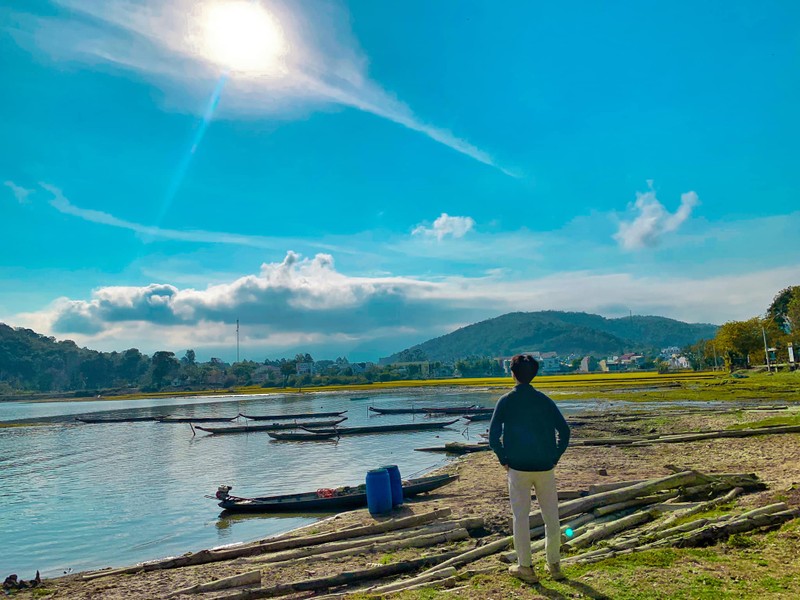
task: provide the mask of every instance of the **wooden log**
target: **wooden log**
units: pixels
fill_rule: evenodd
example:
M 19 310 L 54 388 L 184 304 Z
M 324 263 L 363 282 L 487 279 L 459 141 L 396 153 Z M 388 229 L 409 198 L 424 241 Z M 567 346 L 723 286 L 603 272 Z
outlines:
M 449 577 L 438 579 L 428 582 L 423 582 L 382 594 L 382 596 L 393 596 L 393 595 L 405 592 L 410 592 L 423 589 L 423 588 L 428 589 L 432 587 L 440 587 L 451 588 L 460 580 L 458 576 L 453 575 Z
M 322 590 L 337 586 L 373 580 L 410 572 L 429 565 L 438 565 L 457 555 L 456 551 L 433 555 L 407 561 L 355 571 L 345 572 L 330 576 L 305 580 L 244 591 L 219 597 L 218 600 L 252 600 L 282 596 L 298 592 Z
M 480 517 L 474 517 L 457 520 L 431 524 L 424 527 L 401 531 L 386 535 L 371 536 L 298 548 L 279 552 L 265 556 L 261 555 L 253 557 L 242 558 L 244 562 L 258 564 L 262 563 L 281 562 L 316 555 L 326 555 L 348 549 L 352 553 L 358 553 L 358 549 L 407 540 L 413 540 L 408 544 L 413 545 L 418 538 L 423 540 L 430 536 L 441 535 L 453 531 L 465 532 L 483 527 L 485 521 Z M 463 536 L 459 532 L 458 539 L 469 536 Z
M 675 545 L 679 547 L 693 547 L 710 545 L 733 534 L 760 528 L 778 525 L 790 520 L 800 517 L 800 508 L 793 509 L 767 514 L 761 514 L 750 518 L 734 520 L 724 524 L 712 525 L 681 538 Z
M 389 520 L 375 524 L 308 536 L 282 539 L 275 541 L 269 538 L 255 542 L 228 548 L 205 550 L 186 555 L 124 568 L 104 570 L 87 573 L 82 576 L 82 580 L 91 580 L 105 576 L 185 567 L 282 550 L 365 536 L 395 530 L 419 526 L 449 516 L 452 512 L 450 508 L 443 508 L 424 514 Z
M 637 498 L 626 501 L 599 507 L 593 510 L 593 514 L 598 517 L 603 516 L 631 508 L 640 506 L 660 503 L 679 496 L 679 492 L 675 490 L 671 490 L 659 494 Z
M 207 583 L 201 584 L 179 589 L 167 595 L 167 597 L 172 597 L 184 594 L 192 594 L 212 591 L 216 591 L 249 585 L 261 584 L 261 570 L 256 570 L 245 573 L 217 580 Z
M 566 549 L 571 550 L 578 549 L 589 546 L 596 542 L 607 538 L 619 531 L 635 527 L 653 519 L 657 514 L 655 510 L 650 509 L 637 512 L 600 526 L 580 536 L 570 540 L 563 545 Z
M 513 536 L 507 536 L 478 547 L 472 550 L 458 554 L 439 565 L 439 568 L 464 566 L 464 565 L 484 557 L 503 551 L 513 544 Z M 422 574 L 427 574 L 435 569 L 430 569 Z
M 789 510 L 788 505 L 784 502 L 779 502 L 754 509 L 733 517 L 736 520 L 750 519 L 758 516 L 771 514 L 783 511 Z
M 429 573 L 377 587 L 370 588 L 364 591 L 364 593 L 374 595 L 382 595 L 391 592 L 404 590 L 416 585 L 436 580 L 439 580 L 451 577 L 457 573 L 457 569 L 453 567 L 449 567 L 437 570 Z
M 698 504 L 686 510 L 674 513 L 665 519 L 658 527 L 658 529 L 667 529 L 680 519 L 684 518 L 710 510 L 721 504 L 725 504 L 734 500 L 737 496 L 743 492 L 743 488 L 737 486 L 723 496 Z
M 370 543 L 319 552 L 319 547 L 304 548 L 247 560 L 252 563 L 285 563 L 290 562 L 294 564 L 310 560 L 325 560 L 351 556 L 355 554 L 361 554 L 381 552 L 389 552 L 404 548 L 422 548 L 467 539 L 470 535 L 464 527 L 453 530 L 396 540 L 381 542 L 374 541 Z
M 711 498 L 736 487 L 740 487 L 745 491 L 758 491 L 766 489 L 766 484 L 758 479 L 738 478 L 725 478 L 727 479 L 711 481 L 711 483 L 694 486 L 689 486 L 682 489 L 681 497 L 685 499 L 692 499 Z
M 606 491 L 569 501 L 564 502 L 559 504 L 559 516 L 562 518 L 584 512 L 588 512 L 600 506 L 629 500 L 637 497 L 650 495 L 656 492 L 709 482 L 708 477 L 696 471 L 686 471 L 661 478 L 649 480 L 614 490 Z M 544 523 L 540 511 L 536 511 L 530 515 L 530 527 L 534 528 Z
M 636 480 L 629 480 L 597 484 L 590 485 L 588 489 L 589 495 L 610 491 L 629 486 L 641 483 L 649 480 L 643 479 L 638 479 Z
M 736 438 L 773 434 L 796 433 L 800 433 L 800 425 L 794 425 L 790 426 L 780 426 L 765 428 L 760 428 L 733 430 L 723 430 L 711 432 L 679 434 L 664 436 L 651 440 L 644 440 L 631 443 L 636 446 L 645 445 L 649 445 L 655 443 L 678 443 L 696 441 L 709 439 Z

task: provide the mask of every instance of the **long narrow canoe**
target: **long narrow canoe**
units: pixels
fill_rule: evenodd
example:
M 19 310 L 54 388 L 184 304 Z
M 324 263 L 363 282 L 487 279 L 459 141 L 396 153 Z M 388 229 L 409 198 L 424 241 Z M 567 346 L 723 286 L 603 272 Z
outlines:
M 268 435 L 275 440 L 282 441 L 334 441 L 338 438 L 335 434 L 319 433 L 312 433 L 304 431 L 302 432 L 268 432 Z
M 258 416 L 239 413 L 240 416 L 250 420 L 263 421 L 275 421 L 291 419 L 323 418 L 328 417 L 338 417 L 348 411 L 343 411 L 333 412 L 311 413 L 277 414 L 275 415 L 262 415 Z
M 84 423 L 90 423 L 94 424 L 101 423 L 112 423 L 135 422 L 154 422 L 158 418 L 150 416 L 151 417 L 108 417 L 104 418 L 80 417 L 75 417 L 75 420 Z
M 337 427 L 328 429 L 311 427 L 303 427 L 301 428 L 311 433 L 322 433 L 334 435 L 347 435 L 360 434 L 383 433 L 402 431 L 412 431 L 441 429 L 458 421 L 458 419 L 447 421 L 409 423 L 378 426 L 344 427 Z
M 491 420 L 493 412 L 483 413 L 473 414 L 475 413 L 465 415 L 464 418 L 471 422 L 482 421 L 487 421 Z
M 468 407 L 426 407 L 422 409 L 425 413 L 430 414 L 489 414 L 493 413 L 494 408 L 481 408 L 473 405 Z
M 214 427 L 206 427 L 194 425 L 194 429 L 217 435 L 222 434 L 245 433 L 267 431 L 274 431 L 294 429 L 309 426 L 334 427 L 346 419 L 346 417 L 337 420 L 310 422 L 280 423 L 238 426 Z
M 251 498 L 242 498 L 225 494 L 217 497 L 220 507 L 230 512 L 317 512 L 321 511 L 330 512 L 365 507 L 367 503 L 365 486 L 351 487 L 347 486 L 342 488 L 303 493 Z M 408 498 L 440 488 L 458 479 L 457 475 L 438 475 L 404 481 L 402 485 L 404 496 Z
M 155 419 L 161 423 L 186 423 L 209 422 L 230 422 L 235 420 L 238 416 L 230 418 L 212 417 L 172 417 Z
M 424 409 L 420 408 L 379 408 L 371 406 L 367 410 L 379 414 L 423 414 L 425 413 Z
M 356 397 L 350 397 L 351 402 L 352 401 L 356 401 L 365 400 L 369 399 L 369 396 L 360 396 Z

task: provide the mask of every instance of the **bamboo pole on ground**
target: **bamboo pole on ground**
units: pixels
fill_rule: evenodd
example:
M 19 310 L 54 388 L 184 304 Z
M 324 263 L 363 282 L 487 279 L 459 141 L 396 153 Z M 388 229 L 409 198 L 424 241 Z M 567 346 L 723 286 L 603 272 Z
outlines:
M 373 542 L 343 549 L 324 552 L 311 552 L 317 548 L 294 550 L 289 553 L 272 555 L 265 557 L 248 559 L 250 563 L 272 563 L 278 566 L 282 563 L 299 564 L 303 562 L 334 559 L 351 556 L 355 554 L 361 554 L 381 552 L 389 552 L 405 548 L 421 548 L 459 541 L 469 538 L 469 533 L 464 527 L 453 530 L 380 543 Z
M 513 544 L 513 536 L 508 536 L 493 541 L 484 545 L 463 553 L 457 554 L 437 567 L 442 568 L 453 566 L 454 567 L 462 566 L 479 559 L 505 550 Z M 422 574 L 425 574 L 434 571 L 434 569 L 430 569 Z
M 560 518 L 584 512 L 588 512 L 600 506 L 626 501 L 637 497 L 650 495 L 656 492 L 709 482 L 708 477 L 696 471 L 686 471 L 661 478 L 648 480 L 622 488 L 594 494 L 559 504 L 559 514 Z M 530 527 L 532 528 L 542 524 L 543 520 L 539 510 L 530 515 Z
M 394 519 L 366 526 L 295 538 L 284 538 L 274 541 L 270 538 L 230 548 L 203 550 L 192 554 L 124 568 L 96 571 L 84 574 L 81 578 L 86 581 L 106 576 L 185 567 L 282 550 L 365 536 L 383 532 L 414 527 L 449 516 L 452 512 L 450 508 L 443 508 L 419 515 L 415 515 L 399 519 Z
M 194 594 L 246 586 L 246 585 L 261 584 L 261 570 L 256 570 L 245 573 L 213 581 L 208 583 L 195 585 L 177 590 L 169 594 L 167 598 L 185 594 Z
M 298 592 L 323 590 L 333 587 L 383 578 L 414 571 L 424 566 L 440 564 L 457 555 L 456 551 L 435 555 L 412 560 L 355 571 L 345 572 L 335 575 L 283 584 L 278 584 L 270 587 L 248 590 L 219 597 L 217 600 L 252 600 L 282 596 Z
M 373 536 L 298 548 L 279 552 L 265 556 L 261 555 L 253 557 L 243 558 L 246 563 L 259 563 L 280 562 L 312 556 L 347 550 L 355 551 L 354 549 L 382 544 L 412 540 L 438 535 L 457 530 L 464 532 L 482 527 L 484 522 L 482 518 L 478 517 L 440 523 L 436 523 L 423 527 L 387 535 Z
M 635 527 L 653 519 L 656 515 L 657 511 L 650 509 L 636 512 L 632 514 L 610 522 L 593 529 L 580 536 L 570 540 L 562 546 L 567 550 L 578 549 L 589 546 L 596 542 L 607 538 L 620 531 Z
M 691 508 L 681 511 L 676 512 L 665 519 L 657 528 L 664 529 L 671 527 L 674 523 L 681 519 L 710 510 L 718 506 L 732 501 L 745 490 L 740 487 L 735 487 L 723 496 L 698 504 Z

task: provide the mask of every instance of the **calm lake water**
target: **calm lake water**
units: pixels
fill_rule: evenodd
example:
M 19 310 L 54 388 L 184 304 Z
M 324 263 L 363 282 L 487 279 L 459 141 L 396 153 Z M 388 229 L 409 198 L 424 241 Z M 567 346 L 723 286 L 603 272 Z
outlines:
M 492 406 L 500 392 L 431 390 L 402 393 L 301 394 L 217 398 L 171 398 L 154 400 L 41 403 L 0 403 L 0 421 L 37 419 L 53 423 L 47 427 L 0 428 L 0 573 L 3 577 L 13 572 L 29 580 L 38 568 L 45 577 L 111 566 L 118 566 L 265 537 L 311 523 L 320 516 L 241 516 L 221 518 L 215 500 L 206 499 L 222 482 L 233 486 L 233 494 L 245 496 L 270 495 L 362 483 L 367 470 L 386 464 L 398 464 L 404 479 L 444 464 L 443 455 L 417 452 L 413 448 L 443 444 L 449 441 L 478 441 L 488 423 L 478 423 L 466 428 L 463 419 L 446 430 L 344 437 L 338 442 L 273 442 L 265 432 L 221 436 L 193 435 L 189 425 L 142 422 L 110 424 L 83 424 L 74 422 L 74 415 L 93 413 L 97 416 L 224 416 L 348 410 L 346 425 L 405 423 L 420 415 L 370 416 L 367 406 L 398 407 L 419 404 Z M 597 402 L 558 402 L 565 414 L 598 406 Z

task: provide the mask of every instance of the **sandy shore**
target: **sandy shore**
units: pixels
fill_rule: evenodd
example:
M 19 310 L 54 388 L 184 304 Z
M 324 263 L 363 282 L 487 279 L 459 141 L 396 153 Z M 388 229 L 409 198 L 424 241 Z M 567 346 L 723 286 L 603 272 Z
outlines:
M 590 484 L 669 475 L 672 471 L 667 467 L 691 468 L 706 472 L 754 472 L 769 485 L 768 490 L 742 497 L 738 504 L 755 507 L 781 500 L 792 506 L 800 506 L 800 434 L 786 434 L 736 439 L 717 439 L 677 444 L 666 444 L 638 447 L 570 447 L 556 471 L 560 490 L 586 489 Z M 443 470 L 459 473 L 460 479 L 436 493 L 408 503 L 394 513 L 394 517 L 423 513 L 436 508 L 450 507 L 455 517 L 480 516 L 485 518 L 487 533 L 509 533 L 509 510 L 504 473 L 491 452 L 463 456 Z M 123 600 L 164 598 L 173 590 L 249 571 L 256 567 L 240 559 L 185 568 L 107 577 L 86 582 L 77 575 L 48 580 L 35 597 L 29 590 L 15 595 L 20 598 L 43 597 L 46 589 L 50 598 Z M 576 578 L 568 597 L 556 585 L 546 582 L 549 587 L 522 588 L 505 574 L 505 567 L 493 556 L 474 564 L 472 568 L 497 568 L 494 574 L 480 576 L 480 585 L 470 585 L 434 597 L 475 598 L 603 597 L 604 576 L 583 570 Z M 763 419 L 768 413 L 703 414 L 659 417 L 619 423 L 612 420 L 598 421 L 574 430 L 575 437 L 592 437 L 653 432 L 665 433 L 726 427 L 733 424 Z M 361 554 L 324 562 L 305 563 L 301 566 L 263 567 L 270 584 L 288 582 L 363 568 L 380 562 L 382 557 L 374 554 Z M 376 522 L 365 509 L 339 515 L 314 526 L 314 533 Z M 384 560 L 401 560 L 422 555 L 420 550 L 401 550 Z M 222 593 L 217 592 L 180 598 L 214 598 Z M 467 540 L 456 547 L 465 549 L 475 545 L 476 540 Z M 285 596 L 291 598 L 310 597 L 307 593 Z

